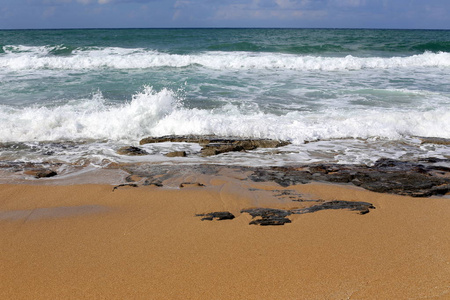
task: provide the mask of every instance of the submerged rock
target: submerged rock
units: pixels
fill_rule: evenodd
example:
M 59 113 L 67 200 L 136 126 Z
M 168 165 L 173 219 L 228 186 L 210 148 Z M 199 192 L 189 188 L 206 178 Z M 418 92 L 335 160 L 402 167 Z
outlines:
M 47 178 L 52 177 L 57 175 L 57 172 L 54 171 L 50 169 L 38 169 L 34 170 L 28 170 L 24 172 L 26 175 L 30 175 L 33 176 L 38 179 L 41 178 Z
M 117 150 L 117 153 L 121 155 L 127 155 L 134 156 L 147 155 L 148 153 L 148 152 L 140 148 L 132 146 L 126 146 Z
M 168 157 L 186 157 L 187 155 L 185 151 L 172 151 L 174 152 L 170 152 L 165 155 Z

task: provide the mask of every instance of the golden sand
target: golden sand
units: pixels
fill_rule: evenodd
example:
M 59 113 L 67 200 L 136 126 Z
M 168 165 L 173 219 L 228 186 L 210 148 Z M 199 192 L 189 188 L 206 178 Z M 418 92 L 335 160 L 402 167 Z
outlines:
M 123 187 L 113 191 L 111 185 L 78 185 L 56 186 L 30 185 L 0 185 L 0 299 L 450 299 L 450 198 L 415 198 L 382 194 L 343 186 L 316 184 L 298 185 L 290 188 L 311 198 L 366 201 L 375 205 L 375 209 L 364 215 L 345 210 L 330 210 L 290 216 L 292 223 L 281 226 L 263 226 L 249 225 L 251 217 L 239 210 L 252 207 L 293 208 L 299 203 L 274 201 L 266 191 L 282 188 L 266 184 L 253 184 L 260 190 L 252 192 L 238 180 L 211 177 L 204 188 L 194 185 L 183 188 Z M 228 210 L 237 216 L 234 220 L 202 221 L 195 214 Z

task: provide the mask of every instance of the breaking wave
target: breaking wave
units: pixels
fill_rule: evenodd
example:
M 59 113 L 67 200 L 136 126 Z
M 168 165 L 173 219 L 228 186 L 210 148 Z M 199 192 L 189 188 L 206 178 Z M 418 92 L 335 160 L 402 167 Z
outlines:
M 182 102 L 175 93 L 167 89 L 156 91 L 150 87 L 146 87 L 140 92 L 135 94 L 129 103 L 118 105 L 109 104 L 100 93 L 94 94 L 91 99 L 73 101 L 64 105 L 55 107 L 33 107 L 19 108 L 2 105 L 0 111 L 0 142 L 52 141 L 65 140 L 102 140 L 134 142 L 145 136 L 159 136 L 173 134 L 183 135 L 192 134 L 214 134 L 222 136 L 229 136 L 278 139 L 292 141 L 295 145 L 307 141 L 322 139 L 351 138 L 375 138 L 400 139 L 405 136 L 435 136 L 450 138 L 450 112 L 438 109 L 426 111 L 399 111 L 385 109 L 357 110 L 332 109 L 313 112 L 290 112 L 283 115 L 276 115 L 257 111 L 250 113 L 230 104 L 219 109 L 209 110 L 183 107 Z
M 213 51 L 182 55 L 167 53 L 140 48 L 131 49 L 114 47 L 100 48 L 76 48 L 64 45 L 35 47 L 27 46 L 3 46 L 0 52 L 0 68 L 8 70 L 59 69 L 65 70 L 100 69 L 140 69 L 164 67 L 179 68 L 194 66 L 199 66 L 211 69 L 278 69 L 301 70 L 322 70 L 326 71 L 372 69 L 385 69 L 431 67 L 450 67 L 450 53 L 446 52 L 434 53 L 430 52 L 404 57 L 359 57 L 348 55 L 344 57 L 334 57 L 288 54 L 264 52 L 239 52 Z

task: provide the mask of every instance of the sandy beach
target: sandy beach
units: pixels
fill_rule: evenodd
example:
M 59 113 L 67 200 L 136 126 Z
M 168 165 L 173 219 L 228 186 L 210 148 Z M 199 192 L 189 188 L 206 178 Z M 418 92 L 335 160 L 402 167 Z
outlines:
M 235 176 L 204 176 L 189 178 L 191 183 L 179 188 L 178 181 L 161 187 L 153 185 L 133 187 L 94 184 L 58 185 L 0 184 L 0 232 L 1 236 L 0 299 L 450 299 L 450 202 L 448 196 L 424 198 L 377 193 L 353 186 L 318 183 L 299 184 L 285 188 L 271 182 L 249 182 Z M 256 207 L 295 209 L 309 204 L 278 195 L 299 195 L 304 199 L 363 201 L 371 203 L 375 208 L 364 214 L 344 209 L 326 210 L 289 216 L 291 222 L 281 226 L 266 226 L 248 225 L 253 218 L 240 210 Z M 236 216 L 231 220 L 204 220 L 195 214 L 226 211 Z

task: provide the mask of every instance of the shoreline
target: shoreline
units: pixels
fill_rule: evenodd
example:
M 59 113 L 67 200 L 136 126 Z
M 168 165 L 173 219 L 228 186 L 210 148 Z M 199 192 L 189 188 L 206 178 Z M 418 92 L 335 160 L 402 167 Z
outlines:
M 151 167 L 130 173 L 121 185 L 90 184 L 60 185 L 0 184 L 0 221 L 2 268 L 0 284 L 1 299 L 97 298 L 118 299 L 128 298 L 149 299 L 247 299 L 274 298 L 297 299 L 359 299 L 392 298 L 401 299 L 422 298 L 445 299 L 450 294 L 450 243 L 448 239 L 450 204 L 447 196 L 415 197 L 373 192 L 351 184 L 310 181 L 283 186 L 259 172 L 261 181 L 252 180 L 255 170 L 212 166 L 186 168 L 182 171 L 165 166 Z M 279 226 L 249 225 L 254 219 L 246 209 L 265 208 L 290 212 L 322 205 L 334 200 L 371 203 L 375 208 L 363 214 L 350 208 L 330 209 L 284 216 L 292 222 Z M 202 221 L 205 214 L 225 211 L 235 215 L 233 219 Z M 282 170 L 286 180 L 292 176 L 288 170 Z M 275 180 L 280 173 L 271 173 Z M 340 174 L 335 169 L 331 175 Z

